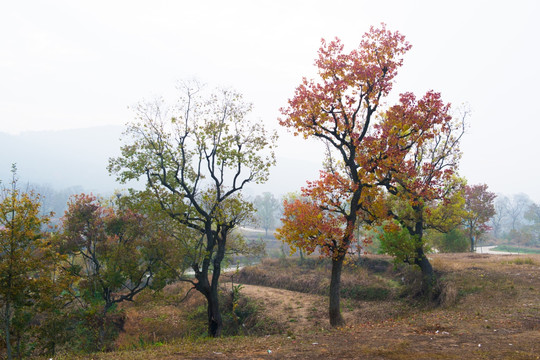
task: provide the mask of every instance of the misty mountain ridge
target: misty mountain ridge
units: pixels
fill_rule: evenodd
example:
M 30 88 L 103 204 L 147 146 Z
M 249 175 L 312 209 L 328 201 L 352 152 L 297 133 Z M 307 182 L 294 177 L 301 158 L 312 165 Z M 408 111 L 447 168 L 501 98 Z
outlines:
M 107 170 L 109 158 L 120 156 L 121 136 L 125 127 L 112 125 L 87 128 L 52 131 L 34 131 L 13 135 L 0 132 L 0 179 L 4 185 L 11 180 L 11 165 L 16 162 L 20 184 L 43 184 L 57 190 L 72 188 L 103 195 L 110 195 L 117 189 L 123 189 L 128 186 L 117 183 L 114 176 L 110 176 Z M 249 184 L 244 191 L 248 197 L 267 191 L 279 196 L 290 192 L 298 192 L 308 179 L 317 179 L 321 161 L 300 161 L 292 157 L 278 156 L 277 166 L 272 168 L 269 181 L 264 184 Z
M 0 150 L 2 154 L 0 161 L 0 178 L 4 183 L 10 180 L 11 164 L 16 163 L 21 183 L 33 183 L 46 184 L 56 189 L 75 187 L 80 187 L 89 192 L 110 192 L 119 187 L 108 173 L 106 169 L 109 157 L 120 155 L 120 136 L 123 130 L 123 126 L 101 126 L 89 128 L 54 131 L 38 131 L 26 132 L 16 135 L 0 133 Z

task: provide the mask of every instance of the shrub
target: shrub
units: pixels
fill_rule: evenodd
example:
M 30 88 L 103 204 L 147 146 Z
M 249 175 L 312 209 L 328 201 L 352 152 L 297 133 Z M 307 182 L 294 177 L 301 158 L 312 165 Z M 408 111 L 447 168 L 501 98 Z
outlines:
M 447 233 L 430 232 L 429 236 L 435 248 L 444 253 L 459 252 L 467 252 L 470 248 L 470 244 L 469 240 L 466 235 L 462 229 L 457 228 Z
M 539 265 L 531 258 L 524 258 L 520 257 L 512 260 L 508 262 L 509 264 L 522 265 Z
M 439 303 L 442 307 L 449 307 L 454 305 L 457 303 L 459 295 L 459 290 L 457 286 L 453 281 L 447 280 L 443 280 L 441 279 L 438 284 L 439 288 L 438 291 L 439 295 L 438 299 Z
M 285 330 L 276 325 L 274 321 L 266 318 L 256 302 L 250 299 L 241 292 L 243 286 L 239 284 L 229 289 L 220 291 L 220 302 L 222 309 L 222 313 L 224 325 L 224 335 L 228 336 L 249 335 L 263 335 L 275 333 L 281 333 Z
M 369 301 L 378 301 L 387 300 L 390 295 L 390 291 L 384 288 L 376 286 L 367 286 L 357 285 L 341 289 L 341 296 L 358 300 Z

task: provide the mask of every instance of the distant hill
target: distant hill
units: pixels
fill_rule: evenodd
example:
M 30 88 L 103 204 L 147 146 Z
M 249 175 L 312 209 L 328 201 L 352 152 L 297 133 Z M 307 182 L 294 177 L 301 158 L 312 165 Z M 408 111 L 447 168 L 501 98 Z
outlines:
M 4 183 L 8 182 L 11 176 L 10 172 L 12 163 L 16 163 L 21 183 L 45 184 L 55 189 L 79 187 L 84 191 L 110 195 L 115 189 L 126 187 L 115 182 L 115 178 L 109 175 L 106 168 L 110 157 L 118 156 L 120 152 L 122 126 L 101 126 L 89 128 L 57 131 L 46 131 L 26 132 L 16 135 L 0 133 L 0 178 Z M 317 178 L 322 158 L 311 161 L 299 160 L 290 157 L 278 157 L 277 166 L 271 169 L 271 176 L 267 183 L 259 185 L 250 184 L 246 189 L 247 195 L 256 195 L 266 191 L 273 193 L 277 196 L 300 190 L 307 180 Z
M 104 192 L 109 192 L 120 186 L 115 183 L 114 178 L 109 176 L 106 168 L 109 157 L 118 155 L 120 147 L 120 137 L 123 127 L 119 126 L 102 126 L 92 128 L 56 131 L 25 132 L 17 135 L 11 135 L 0 132 L 0 178 L 4 183 L 10 179 L 11 164 L 16 162 L 20 180 L 24 183 L 29 182 L 34 183 L 47 184 L 56 189 L 78 186 L 82 187 L 85 191 Z

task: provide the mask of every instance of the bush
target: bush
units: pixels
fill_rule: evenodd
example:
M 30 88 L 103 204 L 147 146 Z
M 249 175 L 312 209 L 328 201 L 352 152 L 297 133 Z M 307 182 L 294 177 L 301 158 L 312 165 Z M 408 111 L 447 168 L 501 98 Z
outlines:
M 439 295 L 438 299 L 439 303 L 442 307 L 449 307 L 454 305 L 457 303 L 459 296 L 459 290 L 457 286 L 453 281 L 449 280 L 445 280 L 441 279 L 438 283 L 438 287 L 439 287 L 438 291 Z
M 222 310 L 222 315 L 224 324 L 223 331 L 225 336 L 252 335 L 264 335 L 274 333 L 282 333 L 284 329 L 280 328 L 270 319 L 265 318 L 258 305 L 253 301 L 241 293 L 243 285 L 239 284 L 232 287 L 232 289 L 222 290 L 220 293 L 220 302 Z
M 119 334 L 123 329 L 125 321 L 125 313 L 115 307 L 109 310 L 103 318 L 101 306 L 91 306 L 85 309 L 80 309 L 71 314 L 70 319 L 71 323 L 67 330 L 72 334 L 69 342 L 69 346 L 79 352 L 110 351 L 114 349 L 114 343 Z M 103 339 L 103 343 L 100 344 L 100 330 L 102 321 L 104 324 L 103 328 L 105 332 Z
M 466 252 L 470 250 L 470 242 L 466 235 L 462 229 L 457 228 L 447 233 L 431 232 L 428 236 L 432 242 L 434 247 L 443 253 Z
M 341 296 L 345 298 L 350 298 L 358 300 L 367 301 L 376 301 L 387 300 L 390 295 L 390 291 L 384 288 L 375 286 L 367 286 L 358 285 L 345 288 L 341 288 Z

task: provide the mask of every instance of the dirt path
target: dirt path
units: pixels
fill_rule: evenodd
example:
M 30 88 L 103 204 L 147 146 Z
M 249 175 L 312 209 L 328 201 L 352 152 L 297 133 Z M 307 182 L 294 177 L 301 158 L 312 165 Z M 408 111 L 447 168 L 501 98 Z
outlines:
M 243 285 L 242 292 L 250 298 L 257 301 L 263 308 L 265 312 L 271 313 L 269 317 L 286 326 L 293 334 L 302 333 L 323 328 L 328 328 L 327 311 L 327 298 L 322 296 L 260 286 L 250 285 Z

